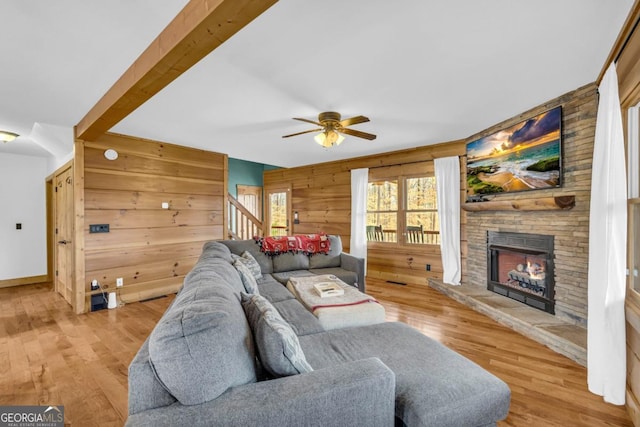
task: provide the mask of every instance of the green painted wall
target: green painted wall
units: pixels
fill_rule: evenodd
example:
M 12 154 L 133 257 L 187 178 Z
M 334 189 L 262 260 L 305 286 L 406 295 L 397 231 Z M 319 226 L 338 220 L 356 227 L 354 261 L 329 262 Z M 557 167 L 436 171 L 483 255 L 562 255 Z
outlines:
M 263 186 L 263 171 L 268 170 L 279 169 L 279 167 L 271 165 L 264 164 L 241 160 L 240 159 L 228 158 L 228 192 L 237 198 L 237 191 L 236 187 L 238 184 L 242 185 Z

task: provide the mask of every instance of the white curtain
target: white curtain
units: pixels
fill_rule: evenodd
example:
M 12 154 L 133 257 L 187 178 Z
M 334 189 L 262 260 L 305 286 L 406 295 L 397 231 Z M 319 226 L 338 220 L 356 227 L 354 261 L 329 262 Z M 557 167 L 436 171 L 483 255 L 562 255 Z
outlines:
M 438 158 L 434 160 L 437 191 L 437 204 L 440 223 L 441 253 L 443 268 L 443 282 L 452 285 L 460 285 L 461 273 L 460 228 L 460 174 L 459 157 Z
M 611 63 L 599 87 L 600 96 L 596 124 L 592 171 L 589 237 L 588 296 L 588 341 L 587 345 L 588 367 L 588 387 L 591 392 L 603 396 L 606 402 L 619 405 L 625 404 L 626 363 L 624 303 L 626 286 L 626 248 L 627 214 L 625 158 L 622 121 L 615 64 Z
M 365 272 L 366 270 L 367 245 L 366 232 L 367 197 L 368 177 L 368 168 L 351 170 L 351 223 L 350 254 L 365 259 Z
M 628 123 L 627 160 L 628 169 L 627 173 L 628 185 L 628 198 L 636 198 L 640 197 L 640 137 L 640 104 L 628 109 Z

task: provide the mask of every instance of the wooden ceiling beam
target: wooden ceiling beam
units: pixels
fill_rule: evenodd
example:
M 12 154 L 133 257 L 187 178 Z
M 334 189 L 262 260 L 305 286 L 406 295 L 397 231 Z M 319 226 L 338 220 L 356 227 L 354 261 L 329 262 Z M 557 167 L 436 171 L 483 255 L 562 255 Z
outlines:
M 278 1 L 279 0 L 191 0 L 85 116 L 76 126 L 76 139 L 92 140 L 108 131 L 116 124 L 165 87 Z

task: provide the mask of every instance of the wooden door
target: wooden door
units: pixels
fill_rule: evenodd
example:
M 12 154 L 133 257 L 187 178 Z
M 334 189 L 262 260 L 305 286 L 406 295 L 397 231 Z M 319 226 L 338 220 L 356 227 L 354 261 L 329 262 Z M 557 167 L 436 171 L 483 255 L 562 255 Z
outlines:
M 266 227 L 264 231 L 265 236 L 280 236 L 292 234 L 290 216 L 291 218 L 291 186 L 286 187 L 266 189 L 266 213 L 267 217 L 264 223 Z
M 74 265 L 73 258 L 74 254 L 72 236 L 73 238 L 73 174 L 72 165 L 56 175 L 54 179 L 55 187 L 55 271 L 55 290 L 62 295 L 69 304 L 73 305 L 73 299 L 74 295 L 73 286 L 73 279 Z
M 262 221 L 262 187 L 258 186 L 242 185 L 237 184 L 237 200 L 253 215 L 258 219 Z

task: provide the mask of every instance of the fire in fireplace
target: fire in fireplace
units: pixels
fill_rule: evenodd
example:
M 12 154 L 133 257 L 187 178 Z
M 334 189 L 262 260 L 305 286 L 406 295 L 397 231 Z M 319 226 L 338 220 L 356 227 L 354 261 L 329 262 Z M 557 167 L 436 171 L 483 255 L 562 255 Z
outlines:
M 553 236 L 533 234 L 489 231 L 487 235 L 488 259 L 488 283 L 487 288 L 492 291 L 519 301 L 536 308 L 554 314 L 554 285 L 553 262 L 554 240 Z

